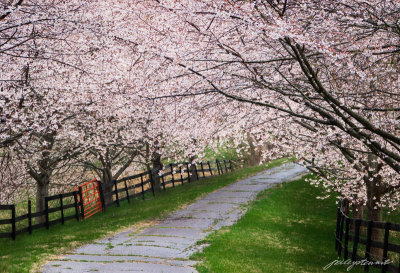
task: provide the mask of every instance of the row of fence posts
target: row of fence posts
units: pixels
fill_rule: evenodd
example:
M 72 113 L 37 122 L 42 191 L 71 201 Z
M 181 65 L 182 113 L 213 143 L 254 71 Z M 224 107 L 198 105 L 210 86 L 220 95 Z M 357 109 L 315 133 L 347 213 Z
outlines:
M 44 225 L 48 230 L 50 227 L 49 213 L 60 210 L 62 217 L 53 221 L 60 221 L 63 225 L 66 220 L 64 213 L 64 207 L 63 198 L 66 194 L 74 197 L 74 203 L 75 215 L 71 215 L 78 221 L 84 219 L 85 213 L 83 203 L 83 196 L 82 187 L 80 186 L 77 191 L 74 191 L 70 193 L 45 197 L 45 211 L 44 209 L 45 221 Z M 14 241 L 17 234 L 16 223 L 18 218 L 24 219 L 28 218 L 28 225 L 27 230 L 31 235 L 33 229 L 32 218 L 38 217 L 42 215 L 42 212 L 32 214 L 32 204 L 31 200 L 28 200 L 28 214 L 22 218 L 22 216 L 16 217 L 16 210 L 15 205 L 0 205 L 0 210 L 11 210 L 11 219 L 7 220 L 0 220 L 0 224 L 7 224 L 11 223 L 11 237 Z M 218 175 L 224 174 L 224 168 L 226 174 L 229 170 L 233 171 L 231 159 L 228 161 L 229 165 L 227 167 L 227 161 L 223 159 L 223 168 L 220 161 L 216 160 Z M 104 198 L 104 194 L 101 181 L 97 180 L 97 184 L 99 192 L 103 212 L 105 212 L 106 206 Z M 114 187 L 114 191 L 116 198 L 115 202 L 118 208 L 120 204 L 117 184 L 117 180 L 113 180 Z M 59 199 L 60 206 L 56 210 L 49 208 L 49 201 Z M 155 197 L 153 173 L 151 169 L 149 175 L 152 193 Z M 140 175 L 142 195 L 142 199 L 145 199 L 145 192 L 144 187 L 143 174 Z M 130 197 L 126 181 L 125 179 L 124 182 L 125 190 L 128 203 L 130 203 Z M 204 162 L 200 162 L 202 178 L 205 178 Z M 175 186 L 175 179 L 173 173 L 173 165 L 171 165 L 171 179 L 174 188 Z M 194 166 L 196 180 L 199 180 L 199 171 L 195 163 Z M 188 182 L 191 182 L 189 167 L 189 163 L 185 163 L 187 168 L 188 176 Z M 211 176 L 213 175 L 211 166 L 209 160 L 207 163 Z M 183 184 L 182 168 L 180 165 L 179 169 L 181 177 L 181 183 Z M 164 176 L 161 176 L 163 188 L 165 191 L 165 185 Z M 67 220 L 73 219 L 70 215 Z M 80 200 L 78 202 L 78 196 Z
M 386 264 L 385 262 L 388 258 L 388 250 L 392 251 L 400 255 L 400 245 L 389 242 L 389 235 L 390 231 L 400 232 L 400 225 L 395 223 L 387 222 L 382 222 L 352 218 L 349 215 L 349 202 L 345 199 L 339 200 L 339 205 L 337 211 L 337 218 L 335 240 L 335 249 L 337 252 L 338 257 L 341 257 L 343 251 L 344 260 L 351 259 L 351 261 L 365 260 L 370 261 L 371 256 L 370 253 L 372 247 L 384 250 L 383 251 L 380 263 L 373 267 L 381 267 L 381 273 L 390 272 L 400 272 L 400 263 L 397 267 L 391 264 Z M 380 229 L 384 232 L 383 241 L 372 242 L 372 230 L 374 229 Z M 358 252 L 360 244 L 365 245 L 364 253 L 364 257 L 359 256 Z M 364 271 L 368 272 L 370 268 L 369 263 L 364 264 Z M 366 234 L 362 235 L 361 229 L 362 227 L 366 228 Z M 349 242 L 352 241 L 352 246 L 349 250 Z M 350 234 L 351 230 L 353 234 Z M 363 239 L 362 237 L 366 235 Z

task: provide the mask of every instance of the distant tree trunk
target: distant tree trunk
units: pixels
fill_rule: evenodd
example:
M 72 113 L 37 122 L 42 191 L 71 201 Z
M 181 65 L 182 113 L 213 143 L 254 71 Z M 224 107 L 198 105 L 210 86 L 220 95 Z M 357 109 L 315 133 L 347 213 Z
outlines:
M 62 150 L 61 151 L 54 147 L 56 140 L 56 131 L 45 133 L 34 136 L 44 140 L 40 147 L 36 152 L 36 154 L 40 155 L 40 159 L 32 163 L 28 162 L 26 167 L 30 176 L 36 181 L 36 212 L 40 212 L 45 210 L 45 199 L 49 194 L 50 183 L 52 179 L 52 176 L 54 171 L 60 163 L 76 156 L 81 153 L 81 150 L 75 147 L 70 147 L 70 149 Z M 45 222 L 45 216 L 40 216 L 35 218 L 35 223 L 40 224 Z
M 197 178 L 196 168 L 195 164 L 191 164 L 190 169 L 190 177 L 191 181 L 196 181 L 198 177 Z M 191 163 L 195 160 L 195 156 L 191 156 L 193 157 L 190 157 L 189 162 Z
M 113 201 L 113 195 L 108 193 L 113 192 L 114 188 L 112 184 L 111 186 L 113 179 L 111 168 L 107 167 L 104 167 L 102 171 L 102 178 L 104 201 L 106 205 L 112 203 Z
M 90 154 L 97 157 L 101 164 L 101 168 L 92 162 L 89 161 L 85 162 L 85 165 L 94 170 L 101 179 L 104 199 L 105 205 L 113 204 L 114 200 L 114 194 L 110 194 L 115 190 L 114 186 L 113 181 L 118 179 L 129 167 L 138 153 L 136 150 L 130 150 L 122 148 L 117 147 L 107 148 L 106 147 L 106 151 L 103 155 L 100 151 L 94 150 L 89 150 Z
M 270 151 L 274 149 L 277 146 L 274 146 L 274 145 L 270 143 L 266 143 L 265 145 L 265 149 L 266 151 Z M 269 154 L 271 155 L 264 159 L 268 162 L 273 159 L 278 154 L 276 152 L 270 153 Z
M 259 164 L 260 162 L 260 153 L 257 153 L 257 151 L 256 147 L 254 143 L 254 139 L 252 135 L 248 132 L 247 133 L 247 140 L 249 144 L 249 149 L 250 149 L 248 157 L 248 163 L 250 166 L 254 166 Z
M 161 188 L 161 180 L 159 175 L 159 171 L 163 169 L 163 165 L 161 159 L 161 154 L 156 151 L 154 152 L 153 153 L 151 158 L 152 168 L 153 166 L 152 172 L 154 183 L 154 189 L 156 190 L 160 190 Z
M 49 194 L 49 189 L 50 179 L 54 168 L 53 163 L 50 159 L 50 152 L 45 150 L 42 154 L 42 158 L 37 163 L 39 168 L 33 168 L 32 166 L 28 166 L 28 172 L 31 177 L 36 181 L 36 212 L 40 212 L 45 210 L 45 199 Z M 44 223 L 46 219 L 44 215 L 36 217 L 35 223 L 38 224 Z M 50 150 L 52 147 L 54 138 L 50 135 L 47 139 L 49 140 L 49 144 L 47 148 Z
M 36 182 L 37 187 L 36 194 L 36 212 L 44 211 L 45 209 L 45 199 L 49 194 L 49 190 L 50 178 L 48 174 L 40 174 L 38 175 L 38 179 Z M 40 224 L 45 222 L 46 218 L 45 215 L 43 215 L 36 218 L 36 224 Z

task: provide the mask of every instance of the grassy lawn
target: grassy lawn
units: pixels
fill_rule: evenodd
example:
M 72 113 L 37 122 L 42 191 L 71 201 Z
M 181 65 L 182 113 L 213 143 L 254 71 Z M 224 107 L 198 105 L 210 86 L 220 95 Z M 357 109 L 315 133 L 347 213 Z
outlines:
M 106 213 L 96 215 L 82 222 L 78 222 L 74 220 L 68 221 L 63 225 L 59 224 L 51 227 L 48 231 L 44 229 L 35 230 L 32 235 L 27 234 L 19 235 L 16 241 L 9 239 L 0 239 L 0 272 L 14 273 L 31 272 L 36 272 L 42 263 L 50 258 L 64 253 L 94 240 L 99 239 L 111 234 L 156 218 L 162 217 L 171 212 L 187 204 L 191 203 L 198 197 L 263 170 L 275 166 L 279 165 L 285 160 L 281 159 L 265 165 L 240 169 L 228 174 L 217 177 L 206 179 L 176 187 L 176 188 L 156 193 L 156 199 L 149 196 L 147 200 L 143 201 L 135 200 L 129 204 L 126 202 L 121 203 L 121 207 L 116 207 L 108 208 Z
M 334 235 L 336 223 L 336 210 L 335 199 L 319 200 L 315 198 L 320 194 L 320 190 L 309 185 L 304 179 L 296 180 L 267 190 L 259 195 L 258 200 L 253 203 L 243 218 L 236 224 L 228 228 L 222 229 L 206 238 L 205 243 L 212 244 L 201 253 L 196 254 L 192 257 L 201 261 L 197 266 L 198 271 L 202 273 L 233 272 L 237 273 L 244 272 L 272 272 L 277 273 L 282 272 L 346 272 L 346 266 L 334 266 L 325 271 L 323 267 L 338 258 L 334 250 Z M 351 272 L 363 272 L 361 267 L 351 269 Z

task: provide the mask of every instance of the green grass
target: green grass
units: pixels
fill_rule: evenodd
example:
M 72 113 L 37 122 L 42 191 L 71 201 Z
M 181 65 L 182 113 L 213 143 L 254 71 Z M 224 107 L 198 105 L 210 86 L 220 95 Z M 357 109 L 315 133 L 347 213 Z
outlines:
M 20 273 L 32 271 L 36 272 L 41 264 L 52 257 L 62 254 L 82 245 L 109 235 L 135 225 L 139 225 L 141 221 L 148 221 L 162 217 L 171 212 L 178 209 L 183 206 L 192 202 L 198 197 L 263 170 L 272 167 L 282 164 L 286 160 L 282 159 L 271 162 L 270 164 L 240 169 L 228 174 L 195 182 L 156 193 L 156 199 L 148 196 L 148 200 L 144 201 L 135 200 L 129 204 L 124 201 L 119 208 L 116 207 L 108 208 L 105 214 L 98 214 L 82 222 L 78 222 L 74 220 L 66 222 L 65 225 L 58 224 L 51 227 L 48 231 L 44 229 L 35 230 L 32 235 L 27 234 L 19 235 L 15 241 L 8 239 L 0 239 L 0 272 L 15 273 Z
M 237 273 L 244 272 L 249 273 L 264 272 L 346 272 L 346 266 L 334 266 L 325 271 L 323 267 L 338 258 L 334 248 L 334 235 L 336 223 L 336 208 L 335 199 L 319 200 L 315 198 L 320 194 L 320 190 L 309 185 L 304 179 L 305 178 L 269 189 L 259 195 L 258 200 L 254 201 L 245 216 L 234 225 L 229 228 L 224 228 L 206 238 L 203 243 L 211 244 L 201 253 L 195 254 L 192 258 L 200 261 L 196 268 L 202 273 L 233 272 Z M 362 267 L 351 269 L 351 272 L 362 272 Z

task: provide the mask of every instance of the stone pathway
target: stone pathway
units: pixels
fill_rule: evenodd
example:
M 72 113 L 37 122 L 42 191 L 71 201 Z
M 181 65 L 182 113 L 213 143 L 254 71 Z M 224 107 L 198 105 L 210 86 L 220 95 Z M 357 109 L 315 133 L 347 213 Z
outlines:
M 306 172 L 306 168 L 290 163 L 263 172 L 225 187 L 207 195 L 186 208 L 175 212 L 168 217 L 146 228 L 130 230 L 106 239 L 99 240 L 79 248 L 69 254 L 62 257 L 58 260 L 47 263 L 42 269 L 42 273 L 69 272 L 140 272 L 159 273 L 163 272 L 184 273 L 198 272 L 192 267 L 196 262 L 189 260 L 190 255 L 201 250 L 205 246 L 196 244 L 197 241 L 204 239 L 207 235 L 224 226 L 230 226 L 243 216 L 246 210 L 245 204 L 254 199 L 258 193 L 268 188 L 274 184 L 290 180 Z

